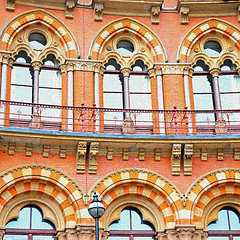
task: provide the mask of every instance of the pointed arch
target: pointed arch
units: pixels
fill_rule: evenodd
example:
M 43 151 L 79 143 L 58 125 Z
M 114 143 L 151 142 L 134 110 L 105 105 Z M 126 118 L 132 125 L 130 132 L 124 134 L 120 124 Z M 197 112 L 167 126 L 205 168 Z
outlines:
M 56 224 L 58 228 L 73 227 L 80 222 L 80 213 L 79 200 L 82 198 L 83 192 L 74 180 L 56 169 L 40 165 L 24 165 L 8 170 L 0 175 L 0 215 L 4 213 L 9 207 L 5 206 L 9 203 L 13 205 L 23 201 L 38 201 L 40 195 L 43 202 L 48 205 L 55 205 L 56 215 L 61 215 L 64 222 Z M 1 216 L 0 227 L 4 227 L 6 217 Z
M 142 169 L 132 168 L 128 169 L 123 169 L 119 171 L 111 173 L 101 179 L 93 186 L 89 192 L 91 196 L 95 190 L 96 191 L 106 208 L 115 201 L 121 198 L 124 200 L 130 196 L 136 196 L 135 201 L 137 198 L 144 199 L 147 204 L 147 202 L 151 203 L 154 207 L 154 212 L 158 212 L 162 214 L 165 227 L 173 227 L 178 224 L 180 219 L 178 210 L 181 205 L 180 192 L 171 182 L 162 176 L 158 174 L 151 171 L 147 171 Z
M 0 45 L 0 49 L 8 51 L 11 49 L 11 44 L 15 36 L 21 31 L 25 28 L 30 26 L 30 25 L 39 23 L 43 24 L 48 27 L 50 32 L 54 35 L 58 36 L 60 44 L 61 44 L 65 51 L 65 58 L 75 58 L 79 55 L 78 50 L 77 43 L 73 35 L 64 23 L 51 14 L 43 10 L 37 10 L 32 10 L 18 16 L 13 19 L 5 28 L 2 33 Z
M 167 58 L 166 52 L 162 44 L 155 33 L 150 29 L 141 23 L 135 20 L 128 18 L 121 18 L 119 19 L 114 21 L 109 24 L 99 31 L 97 35 L 94 39 L 92 43 L 92 45 L 90 49 L 90 56 L 95 60 L 99 60 L 101 56 L 101 52 L 107 41 L 117 33 L 119 33 L 125 31 L 129 31 L 135 34 L 137 39 L 141 39 L 145 41 L 147 45 L 147 46 L 151 51 L 153 55 L 153 61 L 156 62 L 164 62 L 168 59 Z
M 235 197 L 240 195 L 240 169 L 233 168 L 235 169 L 222 169 L 208 173 L 203 176 L 194 182 L 186 192 L 187 200 L 186 208 L 190 219 L 192 224 L 195 224 L 200 227 L 204 227 L 203 218 L 204 211 L 206 211 L 206 208 L 209 203 L 217 199 L 221 199 L 225 196 L 230 195 Z
M 223 35 L 224 38 L 229 39 L 234 43 L 235 46 L 239 51 L 240 47 L 240 33 L 239 29 L 226 21 L 219 19 L 214 18 L 210 18 L 210 19 L 204 21 L 192 28 L 186 35 L 182 41 L 180 45 L 178 50 L 177 59 L 179 59 L 181 63 L 185 63 L 189 62 L 189 55 L 195 43 L 201 38 L 205 35 L 211 32 L 217 32 Z

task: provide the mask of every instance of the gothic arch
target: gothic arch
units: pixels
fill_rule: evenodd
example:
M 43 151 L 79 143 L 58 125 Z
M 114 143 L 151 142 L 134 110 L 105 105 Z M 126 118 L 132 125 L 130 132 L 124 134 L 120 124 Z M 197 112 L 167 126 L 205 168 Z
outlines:
M 156 35 L 152 30 L 145 26 L 141 23 L 135 20 L 128 18 L 121 18 L 112 22 L 99 31 L 99 32 L 93 41 L 90 50 L 90 55 L 92 59 L 96 60 L 100 60 L 101 58 L 102 51 L 107 42 L 113 37 L 117 34 L 123 32 L 129 32 L 134 35 L 136 39 L 141 39 L 146 43 L 146 47 L 151 51 L 153 62 L 166 62 L 167 58 L 166 52 L 162 44 Z
M 57 219 L 55 224 L 58 229 L 63 229 L 66 227 L 75 227 L 76 224 L 80 222 L 80 212 L 79 201 L 82 197 L 83 192 L 82 191 L 74 180 L 56 169 L 40 165 L 24 165 L 8 170 L 0 175 L 0 213 L 1 217 L 0 223 L 0 227 L 4 227 L 8 218 L 8 214 L 12 210 L 10 206 L 16 206 L 29 202 L 36 202 L 36 205 L 40 205 L 49 206 L 55 214 Z
M 139 199 L 145 199 L 146 206 L 148 205 L 151 210 L 156 213 L 161 214 L 163 220 L 162 223 L 157 223 L 157 228 L 169 227 L 173 227 L 178 224 L 180 219 L 178 210 L 179 210 L 181 203 L 179 190 L 168 180 L 162 176 L 158 174 L 151 171 L 147 171 L 142 169 L 130 168 L 111 173 L 106 176 L 98 181 L 89 191 L 91 196 L 95 190 L 96 191 L 106 208 L 106 209 L 111 208 L 112 210 L 119 206 L 118 200 L 119 201 L 125 204 L 134 203 L 134 202 L 138 205 L 144 206 Z M 106 223 L 109 223 L 110 220 L 106 219 Z M 107 213 L 105 218 L 107 218 Z
M 230 39 L 234 44 L 234 45 L 239 51 L 240 47 L 240 32 L 238 28 L 227 22 L 226 21 L 214 18 L 210 18 L 210 19 L 204 21 L 192 28 L 186 35 L 182 41 L 180 45 L 178 50 L 177 59 L 179 59 L 181 63 L 185 63 L 189 62 L 189 57 L 190 53 L 196 42 L 207 34 L 212 32 L 216 32 L 222 35 L 222 37 L 226 39 Z
M 14 18 L 5 28 L 2 33 L 0 45 L 0 49 L 8 51 L 12 50 L 11 45 L 14 39 L 19 32 L 25 29 L 34 24 L 40 23 L 47 27 L 51 33 L 59 38 L 59 41 L 64 50 L 65 58 L 75 58 L 79 55 L 77 43 L 73 35 L 64 23 L 63 23 L 51 14 L 43 10 L 31 10 Z
M 206 227 L 204 216 L 210 207 L 208 206 L 214 202 L 215 200 L 216 204 L 221 201 L 229 202 L 232 201 L 231 198 L 235 198 L 240 195 L 240 169 L 222 169 L 215 171 L 211 172 L 204 175 L 193 183 L 187 191 L 186 193 L 187 199 L 186 208 L 187 214 L 188 214 L 192 224 L 195 224 L 200 227 Z

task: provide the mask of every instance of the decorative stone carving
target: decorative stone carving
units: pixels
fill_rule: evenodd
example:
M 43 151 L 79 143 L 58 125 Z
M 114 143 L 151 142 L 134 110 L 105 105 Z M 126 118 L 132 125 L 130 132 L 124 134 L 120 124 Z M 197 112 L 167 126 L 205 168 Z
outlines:
M 181 197 L 181 201 L 184 208 L 185 207 L 187 202 L 187 197 L 184 193 Z
M 99 233 L 100 237 L 100 240 L 107 240 L 107 239 L 109 236 L 109 231 L 107 231 L 103 229 L 99 229 L 100 235 Z
M 44 158 L 48 158 L 49 156 L 50 146 L 48 145 L 44 145 L 43 148 L 43 156 Z
M 86 194 L 83 194 L 83 201 L 85 206 L 89 206 L 88 205 L 90 201 L 90 195 L 88 193 L 84 193 Z
M 135 132 L 134 124 L 132 120 L 133 119 L 125 119 L 122 126 L 122 130 L 123 134 L 134 134 Z
M 33 114 L 32 115 L 32 120 L 30 124 L 30 128 L 35 129 L 40 129 L 41 127 L 41 123 L 39 122 L 41 122 L 39 113 L 38 112 L 38 107 L 35 107 L 34 110 L 35 110 Z
M 171 158 L 172 175 L 180 175 L 180 168 L 181 152 L 181 144 L 173 144 Z
M 121 70 L 121 72 L 123 75 L 123 77 L 129 77 L 129 76 L 131 72 L 131 68 L 127 67 L 123 67 Z
M 82 71 L 90 71 L 94 72 L 98 66 L 99 65 L 101 72 L 103 67 L 102 65 L 101 67 L 101 63 L 103 62 L 96 60 L 89 60 L 77 59 L 71 60 L 73 59 L 68 59 L 66 62 L 67 67 L 67 71 L 75 71 L 73 70 Z
M 160 7 L 152 7 L 151 10 L 151 23 L 154 24 L 159 24 L 159 17 L 160 11 Z
M 154 65 L 155 71 L 156 71 L 156 75 L 167 74 L 174 75 L 172 74 L 180 75 L 184 74 L 186 68 L 190 68 L 191 66 L 191 64 L 187 63 L 158 63 Z
M 216 134 L 221 135 L 226 134 L 228 130 L 226 123 L 227 122 L 223 119 L 219 119 L 216 121 L 215 130 Z
M 157 76 L 156 75 L 156 72 L 154 68 L 150 68 L 152 69 L 148 69 L 148 74 L 150 78 L 153 77 Z
M 66 233 L 63 231 L 58 231 L 56 234 L 55 239 L 58 240 L 66 240 Z
M 103 3 L 95 3 L 94 6 L 94 20 L 97 21 L 102 21 L 103 9 Z
M 189 22 L 189 14 L 190 10 L 189 7 L 185 6 L 182 6 L 180 9 L 180 23 L 183 24 L 188 24 Z
M 161 159 L 161 149 L 155 149 L 154 153 L 155 151 L 155 161 L 160 161 Z
M 145 157 L 145 149 L 141 148 L 139 150 L 139 159 L 140 161 L 144 161 Z
M 107 150 L 107 160 L 113 160 L 113 148 L 112 147 L 108 147 Z
M 183 164 L 184 175 L 192 175 L 192 164 L 193 148 L 193 144 L 185 144 L 184 149 L 184 166 Z
M 61 158 L 65 158 L 66 156 L 66 146 L 61 145 L 59 151 L 59 157 Z
M 85 171 L 86 158 L 87 146 L 87 142 L 78 142 L 76 157 L 76 172 L 79 173 L 84 173 Z
M 123 151 L 123 159 L 124 161 L 128 161 L 129 159 L 129 148 L 124 148 Z
M 240 148 L 235 148 L 234 151 L 234 159 L 235 161 L 239 161 L 240 159 Z
M 0 231 L 0 240 L 2 240 L 4 236 L 5 232 L 5 228 L 1 228 Z
M 73 18 L 73 10 L 76 4 L 76 0 L 66 0 L 66 6 L 65 13 L 65 17 L 71 19 Z
M 28 143 L 27 145 L 26 143 L 25 154 L 26 156 L 31 157 L 32 155 L 32 146 L 34 146 L 30 143 Z
M 89 166 L 88 173 L 91 174 L 96 174 L 97 170 L 97 159 L 99 148 L 99 143 L 97 142 L 92 142 L 91 144 L 90 142 L 89 157 Z
M 219 161 L 223 161 L 224 153 L 223 154 L 223 150 L 224 149 L 220 148 L 218 149 L 217 150 L 217 160 Z
M 36 70 L 40 71 L 41 67 L 42 67 L 42 63 L 39 61 L 33 61 L 31 64 L 34 70 Z
M 14 155 L 15 154 L 15 150 L 16 144 L 15 142 L 9 142 L 8 149 L 8 155 Z
M 90 240 L 94 239 L 95 232 L 95 228 L 94 225 L 88 225 L 80 224 L 82 225 L 77 225 L 76 227 L 77 237 L 78 235 L 78 240 Z
M 207 161 L 207 149 L 206 148 L 202 148 L 201 151 L 201 161 Z
M 219 68 L 211 68 L 213 69 L 209 69 L 211 70 L 209 71 L 213 78 L 216 77 L 218 77 L 221 71 Z
M 15 0 L 7 0 L 6 5 L 6 10 L 11 11 L 15 11 Z

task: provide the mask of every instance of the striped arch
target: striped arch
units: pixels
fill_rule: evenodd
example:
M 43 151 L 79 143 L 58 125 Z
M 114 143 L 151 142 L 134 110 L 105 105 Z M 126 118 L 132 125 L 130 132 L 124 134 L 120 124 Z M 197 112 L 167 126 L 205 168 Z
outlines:
M 90 191 L 91 196 L 95 190 L 97 192 L 106 208 L 115 200 L 121 197 L 126 197 L 132 195 L 142 198 L 146 199 L 148 202 L 152 203 L 155 207 L 163 216 L 164 223 L 166 227 L 173 227 L 177 224 L 179 224 L 179 217 L 178 213 L 179 205 L 181 205 L 180 194 L 179 190 L 168 180 L 158 174 L 151 171 L 141 170 L 143 169 L 130 168 L 132 169 L 124 169 L 120 171 L 114 172 L 101 179 Z
M 65 54 L 66 58 L 76 58 L 78 55 L 78 50 L 76 41 L 74 37 L 66 25 L 59 20 L 51 14 L 45 11 L 41 10 L 32 10 L 18 16 L 11 21 L 6 27 L 3 31 L 1 38 L 0 49 L 9 51 L 11 48 L 11 44 L 16 35 L 25 28 L 33 24 L 43 24 L 48 27 L 50 32 L 58 37 L 61 44 L 65 50 Z
M 237 49 L 240 49 L 240 30 L 231 24 L 223 20 L 212 18 L 202 22 L 190 30 L 185 37 L 181 43 L 179 47 L 178 54 L 177 58 L 181 60 L 179 61 L 183 63 L 189 62 L 189 56 L 192 49 L 197 41 L 205 35 L 211 32 L 217 32 L 223 35 L 224 38 L 229 39 L 233 41 Z
M 196 181 L 188 190 L 186 194 L 187 196 L 187 203 L 186 208 L 188 212 L 192 225 L 193 223 L 199 226 L 203 226 L 203 214 L 204 210 L 209 203 L 218 197 L 222 197 L 227 195 L 238 196 L 240 195 L 240 169 L 222 169 L 220 170 L 211 172 L 205 175 L 201 178 Z
M 63 215 L 64 221 L 63 227 L 75 227 L 76 224 L 80 222 L 80 216 L 79 201 L 82 197 L 83 192 L 74 181 L 74 180 L 55 169 L 48 167 L 40 165 L 24 165 L 9 170 L 5 172 L 0 175 L 0 216 L 6 204 L 24 193 L 26 199 L 33 193 L 39 196 L 44 196 L 50 206 L 53 201 L 58 207 L 57 212 Z
M 117 20 L 112 22 L 105 27 L 101 30 L 100 31 L 95 38 L 90 49 L 90 54 L 93 60 L 100 60 L 101 54 L 101 52 L 103 48 L 109 39 L 114 36 L 118 33 L 125 31 L 130 31 L 135 34 L 137 39 L 144 39 L 147 44 L 147 46 L 151 51 L 154 57 L 154 62 L 164 62 L 168 59 L 167 58 L 166 52 L 162 44 L 158 38 L 152 30 L 145 26 L 141 23 L 135 20 L 128 18 L 121 18 Z

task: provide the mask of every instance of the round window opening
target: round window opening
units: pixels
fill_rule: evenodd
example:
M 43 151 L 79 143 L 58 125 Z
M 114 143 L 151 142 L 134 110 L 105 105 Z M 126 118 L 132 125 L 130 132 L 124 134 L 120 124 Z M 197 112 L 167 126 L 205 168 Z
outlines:
M 217 42 L 213 41 L 209 41 L 205 43 L 204 47 L 204 51 L 210 56 L 215 56 L 219 55 L 219 54 L 222 50 L 222 49 L 221 45 Z
M 117 49 L 120 54 L 125 55 L 131 55 L 133 53 L 134 49 L 134 47 L 132 43 L 128 41 L 124 40 L 122 40 L 118 42 L 117 45 Z
M 45 36 L 39 33 L 33 33 L 29 35 L 28 40 L 30 44 L 33 48 L 41 49 L 47 44 L 47 40 L 46 40 Z

